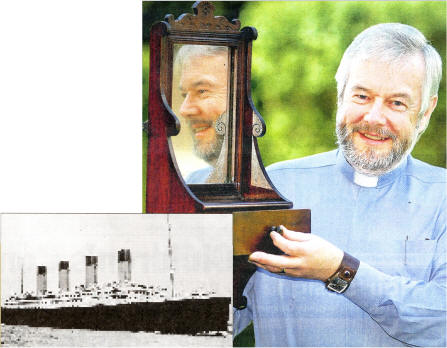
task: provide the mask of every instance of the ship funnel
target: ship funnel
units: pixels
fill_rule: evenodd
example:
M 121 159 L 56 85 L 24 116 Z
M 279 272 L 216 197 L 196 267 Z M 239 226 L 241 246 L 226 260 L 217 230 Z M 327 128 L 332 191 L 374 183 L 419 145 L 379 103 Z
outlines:
M 69 262 L 67 261 L 60 261 L 59 264 L 59 290 L 62 292 L 68 292 L 69 290 Z
M 118 251 L 118 278 L 120 282 L 129 281 L 131 281 L 131 259 L 130 250 L 128 249 L 122 249 Z
M 86 256 L 86 274 L 85 287 L 88 288 L 97 284 L 98 280 L 97 277 L 98 257 L 96 256 Z
M 47 289 L 47 270 L 46 266 L 37 266 L 37 294 L 41 294 L 42 295 L 46 293 Z

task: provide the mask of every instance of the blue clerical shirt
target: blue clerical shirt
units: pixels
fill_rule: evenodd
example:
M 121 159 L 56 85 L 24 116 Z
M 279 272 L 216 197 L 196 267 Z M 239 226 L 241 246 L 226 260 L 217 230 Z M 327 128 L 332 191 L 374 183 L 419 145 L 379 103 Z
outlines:
M 202 168 L 193 172 L 187 176 L 185 180 L 187 184 L 204 184 L 212 172 L 213 167 L 212 166 L 209 166 Z
M 376 187 L 360 186 L 354 182 L 354 170 L 346 161 L 340 151 L 336 150 L 306 158 L 278 163 L 267 168 L 269 175 L 276 188 L 294 204 L 294 209 L 311 209 L 312 220 L 311 225 L 312 233 L 327 240 L 360 260 L 360 267 L 349 288 L 342 295 L 329 291 L 321 281 L 296 278 L 271 273 L 258 268 L 247 284 L 244 293 L 248 300 L 247 308 L 234 312 L 234 333 L 238 333 L 253 320 L 256 346 L 446 346 L 446 170 L 428 165 L 409 156 L 396 169 L 378 178 Z

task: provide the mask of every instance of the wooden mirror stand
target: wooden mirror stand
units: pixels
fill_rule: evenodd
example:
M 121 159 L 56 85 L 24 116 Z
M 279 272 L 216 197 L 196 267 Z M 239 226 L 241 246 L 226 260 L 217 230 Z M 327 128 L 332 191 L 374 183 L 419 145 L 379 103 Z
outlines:
M 225 17 L 214 16 L 214 7 L 210 2 L 204 1 L 193 4 L 194 14 L 183 14 L 176 21 L 172 15 L 166 15 L 165 20 L 153 25 L 150 35 L 149 117 L 145 129 L 148 134 L 146 207 L 146 213 L 227 213 L 242 210 L 287 209 L 292 207 L 292 203 L 283 198 L 274 187 L 265 171 L 259 152 L 256 138 L 265 134 L 265 123 L 254 107 L 251 97 L 250 77 L 252 40 L 256 40 L 257 32 L 253 27 L 240 28 L 239 20 L 228 21 Z M 190 46 L 188 51 L 206 46 L 212 50 L 223 49 L 227 52 L 224 61 L 226 74 L 224 95 L 226 99 L 225 110 L 220 117 L 225 119 L 223 128 L 221 121 L 214 121 L 213 128 L 207 124 L 186 107 L 187 99 L 192 98 L 189 94 L 185 75 L 191 76 L 195 70 L 191 66 L 187 71 L 182 64 L 182 76 L 176 80 L 176 56 L 183 46 Z M 215 173 L 198 183 L 193 183 L 183 174 L 178 161 L 180 153 L 174 149 L 173 141 L 184 127 L 178 114 L 187 118 L 194 131 L 196 151 L 206 134 L 223 134 L 219 150 L 222 160 L 210 161 L 206 170 Z M 207 89 L 201 88 L 197 93 L 202 98 L 206 98 Z M 203 56 L 200 61 L 203 73 L 210 65 L 205 65 Z M 175 111 L 176 98 L 182 104 L 179 111 Z M 180 88 L 182 96 L 176 97 Z M 215 80 L 223 83 L 221 78 Z

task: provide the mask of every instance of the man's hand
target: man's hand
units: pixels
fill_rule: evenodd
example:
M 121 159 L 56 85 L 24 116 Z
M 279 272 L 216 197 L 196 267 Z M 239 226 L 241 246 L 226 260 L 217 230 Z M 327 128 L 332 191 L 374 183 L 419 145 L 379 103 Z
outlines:
M 290 276 L 312 279 L 317 279 L 325 282 L 331 276 L 336 272 L 343 258 L 343 251 L 327 241 L 315 235 L 287 230 L 284 226 L 281 226 L 283 233 L 282 235 L 276 232 L 271 232 L 271 237 L 275 246 L 283 251 L 286 255 L 275 255 L 262 252 L 254 252 L 249 257 L 249 261 L 264 269 L 274 273 L 285 273 Z

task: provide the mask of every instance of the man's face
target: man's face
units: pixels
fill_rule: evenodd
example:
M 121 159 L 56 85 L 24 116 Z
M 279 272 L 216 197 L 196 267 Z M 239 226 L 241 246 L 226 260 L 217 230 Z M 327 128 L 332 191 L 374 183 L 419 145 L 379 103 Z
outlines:
M 227 56 L 223 54 L 212 56 L 196 56 L 186 60 L 182 66 L 182 71 L 180 81 L 180 89 L 183 97 L 185 98 L 180 108 L 180 113 L 187 121 L 191 129 L 196 153 L 200 157 L 208 162 L 212 162 L 216 160 L 220 152 L 223 141 L 223 136 L 217 135 L 214 127 L 216 120 L 227 110 Z
M 385 63 L 376 59 L 358 60 L 353 63 L 345 90 L 342 102 L 337 112 L 337 133 L 338 141 L 348 162 L 358 171 L 370 175 L 380 175 L 393 169 L 406 154 L 410 152 L 415 143 L 417 135 L 418 116 L 421 105 L 421 92 L 425 73 L 423 57 L 416 55 L 394 63 Z M 431 112 L 427 112 L 423 117 L 429 117 Z

